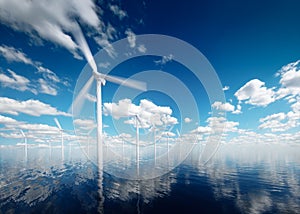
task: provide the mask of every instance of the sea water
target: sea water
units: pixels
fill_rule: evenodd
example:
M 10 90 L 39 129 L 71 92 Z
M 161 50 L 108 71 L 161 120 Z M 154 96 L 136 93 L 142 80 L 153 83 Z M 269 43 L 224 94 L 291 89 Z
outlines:
M 0 151 L 0 213 L 300 213 L 300 145 L 291 143 L 265 144 L 247 143 L 249 144 L 223 144 L 211 160 L 204 165 L 199 161 L 201 153 L 200 145 L 196 145 L 192 152 L 183 163 L 163 176 L 148 180 L 137 181 L 118 178 L 106 173 L 99 173 L 96 165 L 88 159 L 79 147 L 65 147 L 63 157 L 59 147 L 55 148 L 41 147 L 28 148 L 27 159 L 24 155 L 24 148 L 20 146 L 1 146 Z

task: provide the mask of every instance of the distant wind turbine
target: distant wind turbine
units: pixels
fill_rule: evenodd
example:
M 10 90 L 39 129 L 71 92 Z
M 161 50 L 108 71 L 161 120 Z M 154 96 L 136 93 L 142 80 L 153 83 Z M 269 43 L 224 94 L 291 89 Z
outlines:
M 22 132 L 24 131 L 20 129 L 20 131 L 22 135 L 24 140 L 25 154 L 25 159 L 27 162 L 28 152 L 27 138 L 24 132 Z
M 131 117 L 132 115 L 135 119 L 136 133 L 136 156 L 137 170 L 138 175 L 139 173 L 139 123 L 141 127 L 142 123 L 142 122 L 137 114 L 132 114 Z
M 54 120 L 59 130 L 61 137 L 61 155 L 63 161 L 64 159 L 64 142 L 63 133 L 64 131 L 61 126 L 57 118 L 54 118 Z

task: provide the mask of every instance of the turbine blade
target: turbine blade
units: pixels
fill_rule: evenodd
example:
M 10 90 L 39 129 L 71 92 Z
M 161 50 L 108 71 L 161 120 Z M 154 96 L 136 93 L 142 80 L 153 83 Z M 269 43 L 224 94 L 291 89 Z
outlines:
M 87 134 L 89 136 L 92 132 L 94 129 L 93 127 Z
M 178 129 L 176 129 L 176 130 L 178 137 L 180 137 L 180 133 Z
M 85 98 L 86 100 L 86 95 L 89 91 L 92 85 L 94 79 L 94 75 L 91 75 L 91 76 L 83 87 L 82 87 L 81 91 L 80 91 L 70 107 L 68 112 L 72 112 L 72 108 L 75 106 L 77 107 L 75 108 L 79 111 L 81 110 L 84 100 Z
M 23 130 L 20 129 L 20 131 L 23 137 L 25 138 L 26 137 L 23 131 Z
M 139 116 L 137 115 L 135 115 L 135 116 L 142 127 L 143 124 Z
M 61 129 L 62 131 L 62 128 L 57 118 L 54 118 L 54 120 L 56 124 L 60 131 Z
M 137 89 L 142 91 L 146 91 L 147 90 L 147 86 L 146 83 L 141 81 L 129 79 L 128 78 L 118 77 L 110 75 L 104 75 L 102 74 L 104 79 L 110 82 L 126 86 L 132 88 Z

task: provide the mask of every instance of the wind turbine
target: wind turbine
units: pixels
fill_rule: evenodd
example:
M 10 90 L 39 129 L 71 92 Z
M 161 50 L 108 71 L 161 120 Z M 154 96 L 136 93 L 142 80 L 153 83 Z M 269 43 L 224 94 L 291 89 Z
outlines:
M 20 131 L 24 139 L 25 153 L 25 159 L 27 162 L 28 152 L 27 137 L 26 136 L 23 131 L 23 130 L 20 129 Z
M 153 133 L 154 147 L 154 159 L 156 165 L 156 131 L 157 129 L 153 121 L 152 125 Z
M 102 158 L 102 86 L 104 86 L 106 82 L 106 81 L 122 85 L 143 91 L 146 91 L 146 83 L 138 81 L 110 75 L 106 74 L 103 74 L 97 71 L 97 67 L 92 57 L 89 62 L 92 68 L 92 73 L 90 77 L 76 97 L 72 105 L 73 111 L 74 109 L 74 105 L 78 111 L 80 110 L 86 98 L 86 94 L 88 94 L 94 80 L 96 81 L 96 106 L 97 128 L 97 132 L 98 150 L 98 161 L 103 161 L 99 158 Z
M 178 129 L 176 129 L 177 137 L 178 135 L 177 141 L 180 137 L 181 139 L 181 135 Z M 181 158 L 181 142 L 179 142 L 179 158 Z
M 136 133 L 136 156 L 137 170 L 137 174 L 139 174 L 139 122 L 142 126 L 142 122 L 137 114 L 132 114 L 131 117 L 132 115 L 135 119 Z
M 64 159 L 64 146 L 63 131 L 64 131 L 61 126 L 57 118 L 54 118 L 54 120 L 58 128 L 61 135 L 61 152 L 62 162 Z

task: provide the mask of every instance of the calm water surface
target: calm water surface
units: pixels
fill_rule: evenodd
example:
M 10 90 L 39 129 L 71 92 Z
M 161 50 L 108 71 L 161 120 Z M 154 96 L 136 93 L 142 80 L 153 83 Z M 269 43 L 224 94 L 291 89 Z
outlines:
M 66 148 L 63 160 L 59 148 L 49 151 L 49 148 L 32 148 L 28 150 L 27 161 L 24 157 L 24 149 L 20 147 L 12 147 L 4 146 L 0 148 L 0 213 L 300 213 L 300 146 L 292 144 L 260 145 L 252 144 L 244 145 L 222 145 L 217 153 L 205 166 L 199 163 L 200 149 L 196 147 L 189 157 L 181 165 L 165 175 L 155 179 L 140 181 L 134 181 L 117 178 L 104 172 L 99 174 L 96 166 L 87 159 L 80 149 Z

